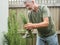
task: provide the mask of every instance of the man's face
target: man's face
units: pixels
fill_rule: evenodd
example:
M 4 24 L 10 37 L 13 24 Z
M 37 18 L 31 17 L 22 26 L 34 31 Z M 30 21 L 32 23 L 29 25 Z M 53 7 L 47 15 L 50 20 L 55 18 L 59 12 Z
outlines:
M 31 2 L 26 2 L 25 5 L 28 10 L 34 10 L 34 4 Z

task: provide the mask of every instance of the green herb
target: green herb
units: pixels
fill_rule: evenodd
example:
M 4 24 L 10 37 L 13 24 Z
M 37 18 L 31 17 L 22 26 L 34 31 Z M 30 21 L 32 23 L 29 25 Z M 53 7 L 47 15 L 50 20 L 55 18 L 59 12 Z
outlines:
M 28 19 L 24 17 L 26 16 L 24 15 L 21 13 L 20 12 L 20 16 L 24 24 L 27 24 L 28 23 Z M 27 30 L 30 36 L 28 37 L 33 37 L 32 31 L 31 30 Z

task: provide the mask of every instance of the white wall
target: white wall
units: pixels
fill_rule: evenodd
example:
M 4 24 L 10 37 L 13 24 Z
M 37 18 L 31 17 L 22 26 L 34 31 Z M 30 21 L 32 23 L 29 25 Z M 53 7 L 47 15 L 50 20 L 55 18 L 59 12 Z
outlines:
M 7 28 L 8 30 L 7 26 L 8 28 L 7 24 L 8 12 L 8 0 L 0 0 L 0 45 L 3 45 L 3 41 L 4 37 L 3 36 L 3 32 L 7 32 Z

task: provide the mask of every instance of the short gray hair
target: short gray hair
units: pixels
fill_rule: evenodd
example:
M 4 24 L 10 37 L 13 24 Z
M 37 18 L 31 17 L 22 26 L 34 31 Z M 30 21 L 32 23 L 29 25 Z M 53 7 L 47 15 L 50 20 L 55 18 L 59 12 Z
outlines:
M 24 3 L 28 2 L 32 2 L 34 0 L 25 0 Z

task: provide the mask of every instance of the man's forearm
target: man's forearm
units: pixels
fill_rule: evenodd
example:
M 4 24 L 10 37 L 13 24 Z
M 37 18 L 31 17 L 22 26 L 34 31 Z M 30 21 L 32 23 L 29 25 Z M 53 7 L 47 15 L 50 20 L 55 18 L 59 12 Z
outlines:
M 37 28 L 48 27 L 49 23 L 47 22 L 40 22 L 42 23 L 37 23 L 33 24 L 33 28 Z

